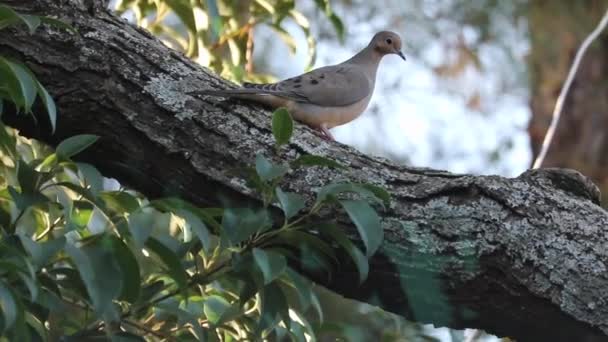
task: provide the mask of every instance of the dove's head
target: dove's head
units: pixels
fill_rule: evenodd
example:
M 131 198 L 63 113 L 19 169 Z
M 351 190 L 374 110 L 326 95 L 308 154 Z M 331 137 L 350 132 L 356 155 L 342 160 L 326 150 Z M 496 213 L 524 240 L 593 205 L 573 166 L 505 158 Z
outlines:
M 388 31 L 382 31 L 375 34 L 370 43 L 370 44 L 374 49 L 376 51 L 382 55 L 395 54 L 399 56 L 404 60 L 407 60 L 401 51 L 402 42 L 400 36 L 394 32 Z

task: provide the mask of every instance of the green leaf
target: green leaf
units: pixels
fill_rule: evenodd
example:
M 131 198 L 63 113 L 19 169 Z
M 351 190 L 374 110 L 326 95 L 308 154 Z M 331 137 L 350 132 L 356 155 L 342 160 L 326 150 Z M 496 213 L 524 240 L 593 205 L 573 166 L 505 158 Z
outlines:
M 166 271 L 169 275 L 176 283 L 179 288 L 182 289 L 186 288 L 188 280 L 188 276 L 185 270 L 176 254 L 158 240 L 152 237 L 147 239 L 145 244 L 146 248 L 150 250 L 157 255 L 166 266 Z
M 302 310 L 306 310 L 312 305 L 315 309 L 318 316 L 320 322 L 324 321 L 323 320 L 323 312 L 318 299 L 317 296 L 312 289 L 312 283 L 307 279 L 303 277 L 295 271 L 290 268 L 287 268 L 286 272 L 287 278 L 291 281 L 285 281 L 287 285 L 294 287 L 298 297 Z
M 385 207 L 390 207 L 391 197 L 388 191 L 381 187 L 367 183 L 360 183 L 359 185 L 364 188 L 370 191 L 378 198 L 382 201 Z
M 33 241 L 30 237 L 19 233 L 19 237 L 24 247 L 27 251 L 32 257 L 32 261 L 37 268 L 37 270 L 41 268 L 52 260 L 52 259 L 58 252 L 64 248 L 67 239 L 63 236 L 44 242 L 37 242 Z
M 216 0 L 207 0 L 207 13 L 211 23 L 210 27 L 212 32 L 214 36 L 214 39 L 218 37 L 223 30 L 223 25 L 222 18 L 219 13 L 217 2 Z
M 11 99 L 19 108 L 23 108 L 29 113 L 36 96 L 36 86 L 34 81 L 29 72 L 19 64 L 8 60 L 0 56 L 0 79 L 3 79 L 7 87 L 8 92 Z
M 28 193 L 20 193 L 15 189 L 11 186 L 8 186 L 8 191 L 10 194 L 16 205 L 19 210 L 23 211 L 32 206 L 43 204 L 49 202 L 49 199 L 40 192 Z
M 56 104 L 43 85 L 39 81 L 35 79 L 35 84 L 38 96 L 40 97 L 44 105 L 49 118 L 49 121 L 51 125 L 51 132 L 54 133 L 56 128 L 57 112 L 56 108 Z
M 155 305 L 155 308 L 159 309 L 176 317 L 178 325 L 184 325 L 188 322 L 194 331 L 194 334 L 197 341 L 204 341 L 205 332 L 202 328 L 198 321 L 198 317 L 194 315 L 189 312 L 178 307 L 177 302 L 174 300 L 167 299 Z
M 220 296 L 216 295 L 213 295 L 206 298 L 204 304 L 204 313 L 210 323 L 214 325 L 218 325 L 222 323 L 222 319 L 231 308 L 231 304 L 227 300 Z
M 311 233 L 295 230 L 289 230 L 291 231 L 282 232 L 273 240 L 279 244 L 286 244 L 298 248 L 301 252 L 306 251 L 314 250 L 337 262 L 337 258 L 334 249 L 327 244 L 327 243 Z M 301 257 L 305 258 L 307 256 L 302 254 Z
M 140 207 L 139 202 L 136 197 L 132 195 L 125 191 L 110 191 L 106 192 L 101 192 L 100 197 L 104 202 L 106 207 L 111 210 L 119 214 L 130 213 L 137 211 Z
M 6 330 L 10 329 L 15 323 L 19 315 L 19 306 L 17 300 L 14 296 L 12 291 L 7 286 L 4 281 L 0 281 L 0 308 L 2 311 L 3 325 Z
M 317 166 L 333 168 L 340 169 L 345 169 L 345 166 L 331 159 L 320 156 L 307 154 L 308 155 L 302 155 L 295 160 L 292 164 L 294 168 L 302 166 Z
M 343 42 L 344 38 L 345 31 L 344 26 L 340 18 L 336 15 L 334 13 L 329 0 L 314 0 L 318 8 L 323 11 L 332 24 L 341 42 Z
M 8 133 L 5 125 L 0 121 L 0 147 L 12 160 L 17 159 L 16 146 L 16 139 Z
M 85 183 L 90 191 L 93 195 L 97 195 L 101 191 L 103 190 L 103 177 L 99 171 L 95 167 L 90 164 L 84 163 L 75 163 L 84 180 Z
M 179 216 L 185 220 L 202 244 L 204 252 L 208 252 L 211 245 L 211 240 L 210 233 L 207 227 L 200 218 L 193 213 L 189 211 L 184 209 L 180 209 L 175 212 L 176 215 Z
M 269 181 L 280 177 L 284 175 L 289 170 L 285 166 L 273 164 L 262 155 L 257 153 L 256 158 L 256 171 L 262 181 Z
M 47 17 L 40 17 L 41 22 L 58 28 L 64 29 L 74 34 L 78 32 L 73 26 L 61 20 L 53 18 Z
M 280 108 L 273 112 L 272 123 L 272 131 L 277 145 L 280 146 L 288 143 L 293 133 L 293 121 L 290 114 L 286 108 Z
M 63 158 L 70 158 L 75 155 L 81 152 L 96 142 L 99 138 L 99 136 L 87 134 L 83 134 L 68 138 L 63 141 L 57 146 L 56 151 L 57 155 Z
M 296 41 L 292 35 L 287 31 L 279 25 L 274 24 L 269 27 L 274 30 L 285 44 L 286 44 L 292 54 L 296 54 L 297 50 L 297 45 Z
M 254 234 L 265 230 L 270 227 L 272 223 L 266 210 L 254 210 L 247 208 L 225 208 L 222 223 L 222 235 L 225 236 L 232 245 L 236 245 L 246 240 Z
M 129 230 L 133 238 L 135 244 L 139 249 L 143 248 L 147 240 L 151 234 L 155 223 L 156 217 L 149 212 L 144 212 L 139 210 L 130 214 L 128 218 Z
M 79 185 L 68 182 L 60 182 L 53 184 L 56 186 L 61 186 L 75 192 L 95 205 L 102 210 L 105 210 L 105 203 L 97 198 L 88 190 Z
M 347 213 L 357 228 L 358 231 L 366 248 L 366 255 L 369 258 L 375 253 L 382 243 L 383 237 L 383 231 L 379 217 L 375 210 L 366 202 L 361 200 L 341 200 L 340 203 Z
M 217 231 L 221 230 L 221 225 L 214 218 L 223 216 L 223 208 L 209 208 L 201 209 L 179 198 L 172 197 L 170 198 L 164 198 L 151 201 L 149 205 L 154 208 L 162 212 L 170 212 L 175 213 L 181 210 L 186 210 L 196 215 L 208 226 Z
M 79 248 L 69 243 L 65 245 L 65 250 L 70 257 L 72 262 L 76 265 L 82 279 L 96 311 L 100 317 L 111 317 L 118 318 L 118 314 L 112 302 L 120 296 L 122 285 L 122 274 L 120 268 L 117 263 L 111 249 L 111 240 L 106 236 L 95 236 L 92 241 L 88 241 L 83 246 Z
M 31 34 L 34 32 L 40 23 L 40 18 L 36 16 L 21 14 L 15 11 L 11 7 L 4 5 L 0 5 L 0 30 L 6 27 L 20 22 L 26 24 Z
M 288 304 L 282 289 L 275 283 L 271 283 L 266 286 L 261 293 L 261 299 L 260 318 L 257 331 L 260 332 L 272 329 L 282 320 L 289 322 L 288 308 Z M 259 333 L 255 335 L 260 335 Z
M 285 215 L 285 218 L 288 220 L 298 213 L 301 210 L 305 207 L 305 198 L 299 194 L 293 193 L 286 193 L 282 191 L 278 186 L 276 192 L 277 198 Z
M 41 320 L 37 317 L 31 313 L 25 310 L 25 321 L 29 327 L 31 327 L 36 334 L 37 334 L 38 338 L 32 338 L 33 341 L 48 341 L 47 330 Z
M 130 249 L 122 240 L 115 236 L 111 236 L 111 242 L 112 248 L 123 278 L 120 299 L 133 303 L 138 299 L 141 288 L 140 287 L 141 281 L 139 264 L 138 264 L 137 260 Z
M 0 5 L 0 29 L 2 29 L 20 22 L 21 20 L 19 14 L 12 9 L 11 7 L 4 5 Z
M 333 224 L 329 225 L 329 224 L 323 226 L 320 230 L 323 234 L 327 234 L 345 250 L 350 256 L 358 271 L 359 275 L 359 284 L 363 283 L 367 278 L 369 271 L 369 263 L 367 259 L 363 253 L 350 241 L 344 231 Z
M 252 252 L 257 266 L 262 271 L 264 279 L 264 285 L 267 285 L 273 281 L 281 275 L 285 270 L 287 266 L 286 260 L 284 256 L 278 253 L 271 251 L 265 251 L 258 248 L 254 248 Z
M 78 200 L 72 202 L 72 209 L 70 215 L 70 221 L 74 224 L 79 228 L 83 228 L 87 227 L 90 220 L 92 216 L 94 207 L 93 204 L 87 201 L 76 201 Z
M 17 166 L 17 176 L 20 187 L 23 194 L 30 194 L 36 192 L 40 188 L 41 182 L 43 179 L 43 174 L 38 172 L 31 166 L 27 163 L 20 159 Z

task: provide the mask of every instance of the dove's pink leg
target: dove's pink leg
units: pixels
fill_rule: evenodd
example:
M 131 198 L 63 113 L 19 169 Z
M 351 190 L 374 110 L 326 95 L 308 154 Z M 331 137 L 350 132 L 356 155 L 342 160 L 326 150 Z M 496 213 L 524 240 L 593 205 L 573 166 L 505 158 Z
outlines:
M 321 124 L 321 125 L 319 128 L 319 129 L 323 134 L 327 140 L 331 141 L 335 141 L 335 140 L 333 136 L 327 127 L 327 125 L 325 124 Z

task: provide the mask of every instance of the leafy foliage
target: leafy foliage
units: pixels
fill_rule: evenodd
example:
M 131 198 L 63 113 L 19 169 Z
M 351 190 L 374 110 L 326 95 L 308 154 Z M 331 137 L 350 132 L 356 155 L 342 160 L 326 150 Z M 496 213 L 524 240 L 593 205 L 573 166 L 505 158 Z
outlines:
M 72 159 L 99 141 L 97 136 L 85 134 L 69 138 L 60 143 L 55 151 L 20 136 L 0 123 L 0 256 L 0 334 L 11 340 L 53 340 L 61 338 L 89 339 L 99 337 L 134 340 L 142 338 L 225 341 L 264 338 L 271 339 L 314 340 L 317 327 L 307 321 L 312 317 L 323 323 L 323 312 L 311 282 L 298 272 L 329 272 L 341 262 L 340 255 L 350 256 L 363 282 L 368 272 L 367 258 L 377 249 L 382 237 L 378 216 L 368 203 L 382 205 L 387 199 L 380 190 L 373 191 L 365 185 L 344 183 L 327 185 L 320 190 L 317 199 L 308 206 L 303 196 L 282 189 L 283 179 L 291 170 L 302 167 L 341 167 L 338 163 L 318 156 L 301 157 L 289 164 L 277 164 L 260 154 L 252 168 L 250 183 L 263 200 L 259 207 L 200 208 L 175 197 L 150 201 L 130 190 L 105 190 L 102 174 L 90 164 L 77 162 Z M 25 69 L 16 76 L 29 75 L 22 79 L 0 78 L 0 89 L 6 89 L 6 100 L 30 112 L 39 87 L 35 78 Z M 365 255 L 334 222 L 319 222 L 318 214 L 322 209 L 339 203 L 352 219 L 365 243 Z M 278 145 L 289 143 L 293 129 L 290 113 L 280 110 L 274 113 L 273 129 Z M 12 70 L 21 70 L 18 63 L 11 61 Z
M 194 1 L 170 0 L 119 0 L 114 8 L 118 13 L 134 17 L 135 22 L 160 37 L 166 44 L 185 53 L 200 64 L 211 68 L 224 77 L 239 81 L 245 78 L 254 81 L 268 81 L 271 76 L 255 74 L 253 65 L 254 33 L 256 28 L 263 25 L 271 29 L 294 53 L 296 49 L 295 40 L 286 29 L 286 22 L 290 21 L 299 27 L 306 36 L 308 46 L 309 68 L 315 63 L 315 40 L 311 32 L 308 19 L 297 10 L 293 0 L 252 0 L 242 1 L 220 0 Z M 344 37 L 344 26 L 341 20 L 333 11 L 329 0 L 315 0 L 315 4 L 329 20 L 340 38 Z
M 360 273 L 360 281 L 364 281 L 369 271 L 367 260 L 378 248 L 382 238 L 379 218 L 371 204 L 384 205 L 388 200 L 388 194 L 370 185 L 344 183 L 330 184 L 320 189 L 316 200 L 308 207 L 304 196 L 281 189 L 283 179 L 292 170 L 303 167 L 343 167 L 336 162 L 319 156 L 302 156 L 288 164 L 277 164 L 260 154 L 256 156 L 249 183 L 262 199 L 262 206 L 249 207 L 199 208 L 176 197 L 150 201 L 130 190 L 104 190 L 104 179 L 96 167 L 71 159 L 98 142 L 98 136 L 86 134 L 70 137 L 59 144 L 55 151 L 20 136 L 0 123 L 0 277 L 0 334 L 10 340 L 53 340 L 60 338 L 90 339 L 98 337 L 138 340 L 143 336 L 159 339 L 230 341 L 263 337 L 274 340 L 289 339 L 298 341 L 315 340 L 315 330 L 323 326 L 323 312 L 311 282 L 298 272 L 329 272 L 341 262 L 340 255 L 349 256 Z M 0 58 L 2 98 L 19 109 L 31 112 L 37 95 L 41 98 L 55 128 L 55 106 L 47 91 L 21 63 Z M 367 247 L 365 255 L 334 222 L 319 222 L 318 213 L 329 205 L 338 210 L 338 203 L 350 217 Z M 293 131 L 293 123 L 288 111 L 281 109 L 273 114 L 273 133 L 278 147 L 289 142 Z M 0 28 L 15 24 L 26 24 L 32 33 L 45 18 L 21 15 L 4 6 L 0 6 Z M 174 10 L 185 10 L 184 3 L 167 1 Z M 313 326 L 306 320 L 312 317 L 322 324 Z M 331 14 L 329 4 L 321 1 L 325 12 Z M 219 31 L 225 23 L 218 21 L 216 27 Z

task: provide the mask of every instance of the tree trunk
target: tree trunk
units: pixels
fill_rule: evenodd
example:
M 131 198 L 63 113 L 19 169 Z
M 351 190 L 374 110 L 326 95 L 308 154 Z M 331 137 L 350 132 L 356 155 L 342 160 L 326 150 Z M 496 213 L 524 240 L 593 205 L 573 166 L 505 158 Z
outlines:
M 595 27 L 608 7 L 608 3 L 604 0 L 573 1 L 569 0 L 554 0 L 550 1 L 530 1 L 529 24 L 531 36 L 531 55 L 530 62 L 532 98 L 531 103 L 533 115 L 529 128 L 534 155 L 537 155 L 549 123 L 555 103 L 577 50 L 584 39 Z M 608 102 L 608 36 L 605 32 L 590 46 L 581 64 L 566 101 L 555 137 L 543 166 L 565 167 L 578 169 L 591 178 L 604 193 L 608 188 Z M 604 206 L 608 203 L 604 200 Z
M 335 179 L 370 182 L 386 188 L 393 196 L 392 206 L 382 214 L 386 238 L 378 254 L 371 260 L 369 280 L 357 287 L 355 271 L 346 264 L 330 279 L 316 280 L 346 297 L 368 302 L 416 321 L 457 328 L 479 328 L 500 336 L 510 336 L 522 340 L 591 341 L 605 340 L 608 329 L 608 302 L 606 298 L 608 251 L 605 246 L 608 215 L 599 205 L 597 188 L 576 171 L 551 169 L 527 172 L 514 179 L 491 176 L 478 177 L 397 165 L 361 154 L 345 145 L 325 142 L 307 128 L 297 124 L 293 141 L 278 154 L 274 151 L 268 111 L 251 104 L 188 96 L 187 91 L 232 86 L 165 46 L 149 34 L 96 6 L 75 0 L 4 0 L 22 11 L 57 16 L 72 23 L 79 31 L 75 36 L 55 28 L 45 27 L 31 37 L 25 30 L 1 31 L 0 53 L 26 62 L 52 93 L 60 110 L 56 134 L 50 135 L 41 115 L 37 126 L 25 116 L 5 115 L 3 119 L 26 135 L 53 144 L 78 133 L 98 134 L 103 138 L 83 156 L 109 175 L 151 197 L 176 194 L 201 205 L 217 205 L 218 194 L 244 200 L 258 199 L 231 170 L 253 163 L 255 153 L 262 152 L 276 161 L 309 153 L 328 156 L 348 166 L 347 170 L 306 169 L 289 173 L 285 186 L 312 199 L 315 189 Z M 337 218 L 350 231 L 354 231 L 343 214 Z

